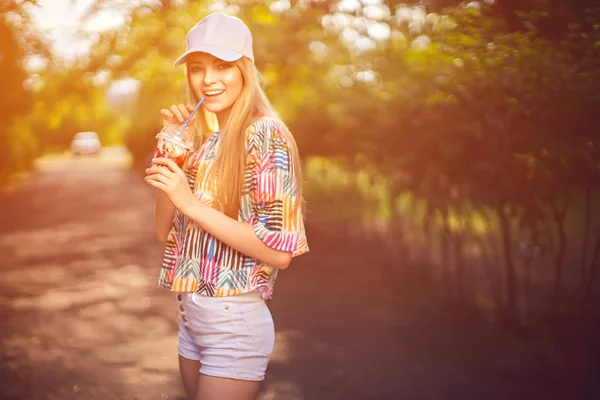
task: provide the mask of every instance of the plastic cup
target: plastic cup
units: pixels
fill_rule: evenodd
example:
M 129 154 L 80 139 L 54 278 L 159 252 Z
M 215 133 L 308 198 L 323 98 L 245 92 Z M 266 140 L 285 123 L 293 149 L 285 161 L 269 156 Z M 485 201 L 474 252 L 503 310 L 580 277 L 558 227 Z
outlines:
M 155 157 L 168 158 L 172 160 L 181 168 L 183 167 L 193 147 L 193 139 L 190 129 L 187 127 L 182 128 L 178 125 L 169 125 L 165 127 L 157 134 L 156 139 L 158 140 L 155 155 Z

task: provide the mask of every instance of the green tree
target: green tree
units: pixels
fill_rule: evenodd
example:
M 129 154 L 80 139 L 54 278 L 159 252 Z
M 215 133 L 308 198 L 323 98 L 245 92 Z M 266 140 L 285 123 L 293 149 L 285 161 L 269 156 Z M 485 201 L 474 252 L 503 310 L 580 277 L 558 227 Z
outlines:
M 22 116 L 26 115 L 31 110 L 33 97 L 26 84 L 29 75 L 25 67 L 26 57 L 36 54 L 43 56 L 47 54 L 41 42 L 29 29 L 29 18 L 23 7 L 27 5 L 36 5 L 36 0 L 11 0 L 0 4 L 0 85 L 3 89 L 3 95 L 0 101 L 0 182 L 4 181 L 10 174 L 24 167 L 29 166 L 34 156 L 36 144 L 34 139 L 26 133 L 19 132 L 14 126 Z

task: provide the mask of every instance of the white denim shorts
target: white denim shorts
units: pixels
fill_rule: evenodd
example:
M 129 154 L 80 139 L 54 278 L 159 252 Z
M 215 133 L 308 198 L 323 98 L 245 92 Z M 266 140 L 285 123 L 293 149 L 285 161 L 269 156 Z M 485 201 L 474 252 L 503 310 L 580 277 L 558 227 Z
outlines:
M 201 361 L 200 373 L 207 375 L 241 380 L 258 381 L 264 380 L 266 370 L 274 345 L 275 336 L 272 316 L 259 291 L 253 291 L 242 295 L 226 297 L 210 297 L 194 293 L 177 293 L 179 312 L 179 337 L 178 352 L 184 358 Z

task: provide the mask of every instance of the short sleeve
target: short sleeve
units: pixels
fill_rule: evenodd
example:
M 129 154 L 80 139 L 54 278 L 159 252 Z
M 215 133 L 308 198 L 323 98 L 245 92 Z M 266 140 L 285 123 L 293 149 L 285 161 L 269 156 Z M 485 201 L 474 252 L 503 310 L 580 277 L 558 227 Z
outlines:
M 252 215 L 251 219 L 254 230 L 259 239 L 268 246 L 276 250 L 292 252 L 293 257 L 309 251 L 305 231 L 301 204 L 301 200 L 297 195 L 293 156 L 286 136 L 277 121 L 271 120 L 260 120 L 252 125 L 249 129 L 248 144 L 246 150 L 248 159 L 246 181 L 249 186 L 250 206 Z

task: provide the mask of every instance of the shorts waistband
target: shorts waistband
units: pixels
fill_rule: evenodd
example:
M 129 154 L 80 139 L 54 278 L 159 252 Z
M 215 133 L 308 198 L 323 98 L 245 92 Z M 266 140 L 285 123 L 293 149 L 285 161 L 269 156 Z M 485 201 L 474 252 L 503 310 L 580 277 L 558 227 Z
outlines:
M 264 303 L 261 292 L 257 290 L 256 290 L 238 295 L 230 296 L 213 297 L 192 292 L 186 293 L 181 293 L 182 297 L 187 299 L 201 306 L 212 307 L 228 305 L 233 306 L 241 306 L 259 303 Z

